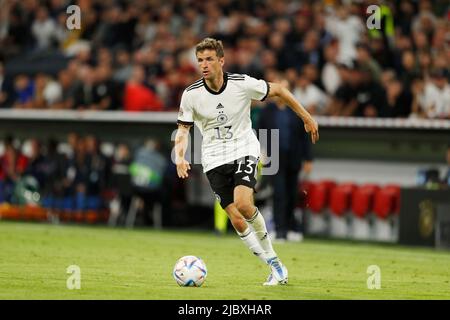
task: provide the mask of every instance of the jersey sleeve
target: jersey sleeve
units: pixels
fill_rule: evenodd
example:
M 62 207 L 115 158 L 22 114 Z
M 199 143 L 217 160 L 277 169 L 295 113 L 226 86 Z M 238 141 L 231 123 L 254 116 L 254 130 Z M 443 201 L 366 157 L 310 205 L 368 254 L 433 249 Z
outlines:
M 177 122 L 179 124 L 188 125 L 192 125 L 194 124 L 193 115 L 193 108 L 190 102 L 189 95 L 188 97 L 187 91 L 184 91 L 182 95 Z
M 259 80 L 254 78 L 247 75 L 245 75 L 245 84 L 247 92 L 248 95 L 251 99 L 256 100 L 264 101 L 268 95 L 270 87 L 268 82 L 264 80 Z

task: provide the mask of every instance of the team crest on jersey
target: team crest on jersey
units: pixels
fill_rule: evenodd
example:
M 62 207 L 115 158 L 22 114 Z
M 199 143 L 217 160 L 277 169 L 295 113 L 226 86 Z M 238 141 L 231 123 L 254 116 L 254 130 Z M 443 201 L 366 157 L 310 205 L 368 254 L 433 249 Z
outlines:
M 216 120 L 221 124 L 226 123 L 228 121 L 228 117 L 222 112 L 220 112 L 219 115 L 218 115 Z

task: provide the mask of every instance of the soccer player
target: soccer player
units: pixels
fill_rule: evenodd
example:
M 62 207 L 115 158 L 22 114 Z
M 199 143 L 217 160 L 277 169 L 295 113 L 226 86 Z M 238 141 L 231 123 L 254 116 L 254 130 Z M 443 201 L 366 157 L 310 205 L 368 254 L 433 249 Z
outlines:
M 260 154 L 260 144 L 251 127 L 250 108 L 252 99 L 263 101 L 268 97 L 279 96 L 304 121 L 305 130 L 310 133 L 313 144 L 319 139 L 318 124 L 286 88 L 277 83 L 268 83 L 263 80 L 258 80 L 247 75 L 224 73 L 223 68 L 225 62 L 222 42 L 207 37 L 196 46 L 196 54 L 198 65 L 203 77 L 186 88 L 182 95 L 178 119 L 178 128 L 175 139 L 175 158 L 178 176 L 183 179 L 188 177 L 189 163 L 185 158 L 190 127 L 195 123 L 203 136 L 202 151 L 202 164 L 215 196 L 226 212 L 235 230 L 249 249 L 265 263 L 269 265 L 271 273 L 264 285 L 286 284 L 288 280 L 288 270 L 282 263 L 273 249 L 263 216 L 254 205 L 253 194 L 256 181 L 256 169 Z

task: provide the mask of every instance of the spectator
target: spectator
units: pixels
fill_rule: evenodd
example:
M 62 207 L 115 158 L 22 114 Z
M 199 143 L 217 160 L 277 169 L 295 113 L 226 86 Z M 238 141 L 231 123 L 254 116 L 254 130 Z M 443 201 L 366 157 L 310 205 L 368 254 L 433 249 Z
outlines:
M 320 45 L 320 40 L 318 32 L 314 30 L 311 30 L 306 33 L 302 43 L 302 45 L 298 53 L 298 60 L 300 61 L 301 65 L 306 64 L 311 64 L 315 66 L 320 69 L 322 69 L 323 63 L 323 56 L 322 51 Z
M 19 74 L 15 79 L 14 87 L 15 89 L 15 101 L 12 107 L 16 108 L 29 109 L 33 107 L 33 99 L 35 92 L 35 84 L 33 80 L 28 76 L 24 74 Z
M 331 33 L 333 37 L 337 38 L 339 42 L 339 50 L 338 61 L 348 61 L 356 58 L 356 44 L 360 41 L 364 26 L 360 17 L 351 14 L 348 5 L 342 5 L 337 9 L 336 14 L 328 14 L 326 18 L 326 30 Z
M 95 95 L 96 99 L 98 102 L 98 110 L 112 110 L 117 109 L 118 103 L 116 96 L 115 83 L 111 79 L 112 73 L 110 65 L 106 63 L 103 63 L 94 70 L 96 76 Z
M 42 187 L 42 192 L 44 197 L 48 197 L 52 200 L 55 198 L 62 198 L 64 189 L 63 186 L 64 175 L 67 168 L 67 160 L 66 156 L 58 152 L 57 148 L 58 146 L 58 141 L 52 138 L 47 141 L 47 152 L 45 158 L 45 163 L 47 164 L 46 173 L 46 178 Z M 51 206 L 55 205 L 52 201 Z
M 0 60 L 0 108 L 4 108 L 11 107 L 12 103 L 14 99 L 14 91 L 13 86 L 9 79 L 6 76 L 4 65 L 3 61 Z
M 161 201 L 162 195 L 161 190 L 167 165 L 167 161 L 160 152 L 158 142 L 152 139 L 148 139 L 141 148 L 137 149 L 134 155 L 130 169 L 134 194 L 143 199 L 145 204 L 144 211 L 144 220 L 145 224 L 149 224 L 151 220 L 149 212 L 153 209 L 154 204 Z
M 400 30 L 403 35 L 409 36 L 411 32 L 411 27 L 414 16 L 414 5 L 411 1 L 405 0 L 401 0 L 398 10 L 395 16 L 395 24 L 398 26 Z
M 46 108 L 47 105 L 44 97 L 44 93 L 45 87 L 47 83 L 47 77 L 44 73 L 40 73 L 35 76 L 34 80 L 35 86 L 34 95 L 31 108 L 36 109 L 42 109 Z
M 273 195 L 273 213 L 276 231 L 275 237 L 279 240 L 301 240 L 303 229 L 298 223 L 294 214 L 294 210 L 296 206 L 298 197 L 297 192 L 298 178 L 303 163 L 303 170 L 309 174 L 312 169 L 312 162 L 311 144 L 308 136 L 304 129 L 303 123 L 295 114 L 292 110 L 285 105 L 284 101 L 278 100 L 274 103 L 269 103 L 261 112 L 258 127 L 260 129 L 279 129 L 279 148 L 272 145 L 269 140 L 267 147 L 267 156 L 273 156 L 272 152 L 279 150 L 279 171 L 272 177 Z M 284 81 L 285 86 L 289 85 Z
M 411 112 L 412 98 L 411 93 L 408 88 L 404 87 L 401 81 L 396 78 L 394 71 L 390 70 L 383 72 L 381 79 L 381 83 L 384 88 L 386 92 L 387 102 L 387 116 L 395 118 L 397 117 L 408 118 Z
M 86 188 L 86 194 L 89 196 L 100 197 L 102 191 L 109 187 L 110 178 L 111 170 L 111 164 L 109 159 L 101 153 L 100 149 L 100 145 L 98 140 L 94 135 L 89 135 L 85 137 L 87 160 L 89 168 L 89 175 Z
M 297 79 L 296 85 L 293 91 L 294 95 L 301 104 L 312 114 L 316 114 L 321 115 L 325 113 L 325 108 L 328 102 L 327 97 L 324 92 L 311 82 L 309 78 L 303 73 Z
M 321 81 L 323 84 L 326 92 L 330 95 L 334 95 L 337 89 L 341 83 L 341 78 L 337 64 L 337 53 L 339 49 L 337 41 L 332 41 L 325 47 L 324 52 L 325 64 L 322 70 L 321 77 Z
M 413 86 L 414 99 L 413 102 L 413 113 L 420 116 L 430 118 L 450 118 L 450 87 L 448 83 L 448 71 L 445 69 L 436 69 L 431 76 L 431 81 L 427 81 L 424 85 L 416 82 Z
M 80 81 L 77 86 L 74 93 L 74 100 L 75 108 L 79 110 L 98 110 L 100 107 L 100 103 L 101 97 L 97 94 L 96 89 L 97 82 L 95 70 L 91 66 L 85 65 L 79 70 Z
M 113 80 L 122 83 L 124 83 L 131 77 L 133 69 L 133 66 L 131 62 L 131 58 L 129 53 L 127 50 L 123 49 L 118 49 L 115 56 L 115 70 L 116 70 L 113 75 Z
M 31 175 L 36 179 L 39 184 L 39 189 L 41 190 L 45 184 L 46 178 L 47 180 L 47 175 L 48 169 L 46 160 L 43 154 L 40 141 L 34 138 L 29 141 L 30 145 L 30 153 L 27 166 L 24 172 L 24 175 Z
M 419 73 L 419 70 L 417 66 L 415 57 L 414 52 L 409 50 L 402 53 L 402 64 L 401 79 L 405 87 L 410 87 L 412 82 L 412 79 L 416 77 Z
M 84 209 L 86 195 L 90 172 L 89 161 L 86 150 L 86 141 L 79 137 L 76 142 L 76 146 L 74 151 L 74 155 L 68 159 L 68 163 L 65 174 L 64 181 L 64 196 L 67 198 L 74 199 L 73 206 L 78 210 Z
M 346 63 L 339 63 L 339 72 L 342 80 L 342 84 L 338 88 L 335 94 L 330 101 L 326 112 L 328 115 L 335 116 L 348 116 L 352 115 L 357 108 L 358 104 L 356 97 L 357 93 L 358 86 L 362 83 L 361 75 L 356 69 L 357 67 L 355 62 L 353 61 Z
M 51 18 L 48 13 L 48 9 L 44 6 L 40 6 L 37 10 L 35 19 L 33 23 L 31 28 L 33 36 L 35 37 L 37 49 L 47 49 L 51 47 L 55 40 L 55 36 L 56 36 L 55 32 L 56 24 Z
M 358 106 L 354 114 L 355 116 L 366 117 L 385 117 L 387 114 L 386 107 L 387 103 L 386 98 L 386 94 L 383 88 L 380 84 L 373 80 L 370 70 L 369 70 L 361 66 L 357 69 L 359 73 L 362 73 L 360 86 L 358 87 L 358 91 L 357 96 Z
M 357 59 L 358 64 L 371 71 L 372 77 L 375 82 L 379 82 L 380 80 L 382 70 L 377 61 L 372 57 L 369 46 L 363 43 L 359 43 L 357 46 Z
M 4 143 L 4 154 L 0 158 L 0 184 L 2 185 L 3 193 L 3 198 L 8 202 L 10 202 L 13 193 L 14 185 L 20 178 L 26 169 L 28 164 L 28 160 L 14 145 L 14 139 L 10 136 L 5 138 Z
M 69 110 L 74 108 L 74 98 L 76 86 L 72 80 L 69 70 L 61 70 L 58 75 L 58 82 L 57 82 L 60 86 L 60 90 L 59 99 L 54 99 L 54 103 L 50 104 L 50 108 L 56 109 L 60 109 Z M 56 93 L 56 86 L 55 91 Z
M 135 65 L 133 69 L 132 76 L 127 82 L 125 87 L 124 100 L 124 111 L 161 111 L 163 107 L 162 103 L 156 94 L 149 88 L 144 85 L 145 77 L 145 72 L 143 67 L 139 65 Z

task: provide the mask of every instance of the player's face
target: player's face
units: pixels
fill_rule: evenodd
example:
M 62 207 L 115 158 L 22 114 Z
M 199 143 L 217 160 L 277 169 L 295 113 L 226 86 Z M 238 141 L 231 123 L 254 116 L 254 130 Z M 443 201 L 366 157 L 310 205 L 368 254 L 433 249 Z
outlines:
M 206 80 L 211 80 L 215 79 L 222 69 L 224 62 L 224 57 L 219 58 L 215 50 L 209 50 L 207 49 L 197 53 L 197 58 L 200 71 Z

